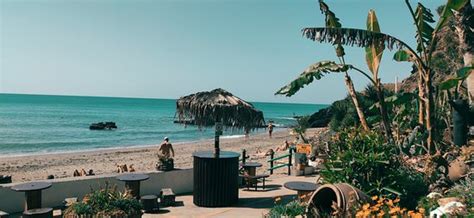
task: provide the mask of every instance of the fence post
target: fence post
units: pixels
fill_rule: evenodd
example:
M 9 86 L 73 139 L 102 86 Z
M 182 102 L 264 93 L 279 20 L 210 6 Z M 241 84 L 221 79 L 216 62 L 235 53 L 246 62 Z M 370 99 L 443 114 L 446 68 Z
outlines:
M 270 175 L 274 174 L 273 173 L 273 169 L 274 163 L 273 162 L 274 154 L 273 149 L 270 153 L 270 161 L 271 159 L 270 164 Z
M 242 164 L 245 164 L 246 160 L 246 149 L 242 149 Z
M 291 162 L 293 149 L 290 148 L 289 151 L 289 155 L 288 170 L 288 175 L 291 175 L 291 166 L 292 166 Z

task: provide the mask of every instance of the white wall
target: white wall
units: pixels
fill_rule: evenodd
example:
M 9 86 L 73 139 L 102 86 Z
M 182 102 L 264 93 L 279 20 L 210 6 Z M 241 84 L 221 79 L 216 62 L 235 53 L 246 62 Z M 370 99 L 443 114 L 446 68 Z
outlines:
M 117 184 L 118 190 L 124 190 L 124 183 L 115 179 L 116 174 L 113 175 L 105 175 L 81 177 L 76 177 L 60 179 L 48 180 L 47 181 L 52 182 L 52 186 L 42 192 L 42 207 L 53 207 L 60 206 L 66 197 L 76 197 L 81 198 L 86 194 L 90 192 L 91 188 L 95 190 L 104 186 L 106 181 L 111 185 Z M 162 188 L 170 188 L 177 194 L 189 193 L 193 191 L 193 169 L 184 169 L 165 172 L 147 172 L 146 174 L 151 177 L 147 180 L 141 182 L 141 195 L 153 194 L 158 195 Z M 8 184 L 0 185 L 0 210 L 10 213 L 15 213 L 23 211 L 24 205 L 24 193 L 11 190 L 10 187 L 20 183 Z

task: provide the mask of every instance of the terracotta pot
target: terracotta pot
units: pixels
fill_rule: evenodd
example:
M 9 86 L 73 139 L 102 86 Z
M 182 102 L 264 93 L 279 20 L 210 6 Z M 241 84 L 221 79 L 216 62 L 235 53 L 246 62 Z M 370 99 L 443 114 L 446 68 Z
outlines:
M 320 186 L 313 194 L 311 197 L 307 210 L 317 214 L 330 214 L 333 210 L 332 205 L 334 201 L 342 211 L 347 212 L 350 208 L 351 204 L 350 199 L 363 203 L 366 202 L 371 202 L 371 198 L 360 190 L 346 183 L 339 183 L 337 184 L 328 184 Z
M 461 157 L 459 157 L 453 161 L 449 164 L 448 172 L 448 176 L 450 180 L 454 182 L 457 181 L 462 178 L 462 177 L 468 173 L 469 169 L 468 165 L 467 165 Z

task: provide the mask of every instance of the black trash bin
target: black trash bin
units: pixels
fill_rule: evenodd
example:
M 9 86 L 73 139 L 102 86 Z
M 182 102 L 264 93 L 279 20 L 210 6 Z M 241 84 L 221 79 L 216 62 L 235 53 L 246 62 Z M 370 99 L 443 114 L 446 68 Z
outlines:
M 205 207 L 218 207 L 231 206 L 238 202 L 238 181 L 239 153 L 226 151 L 221 151 L 217 157 L 213 151 L 203 151 L 193 153 L 194 163 L 194 180 L 193 201 L 195 205 Z

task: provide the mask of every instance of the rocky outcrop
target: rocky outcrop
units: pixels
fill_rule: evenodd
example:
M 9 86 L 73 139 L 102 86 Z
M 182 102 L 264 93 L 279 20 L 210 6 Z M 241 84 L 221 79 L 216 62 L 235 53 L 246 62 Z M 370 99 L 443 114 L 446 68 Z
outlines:
M 329 106 L 329 107 L 321 109 L 317 112 L 311 115 L 308 121 L 310 125 L 312 128 L 327 127 L 331 119 L 333 114 L 331 108 L 331 106 Z

